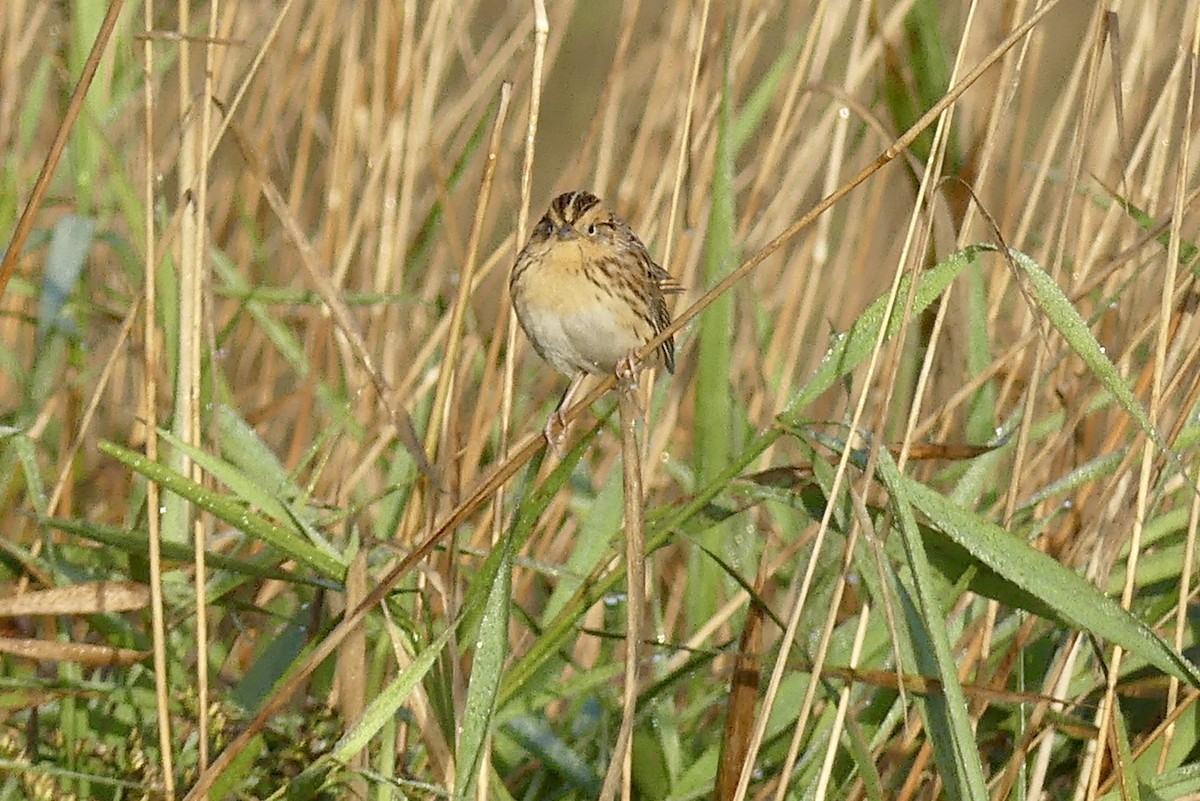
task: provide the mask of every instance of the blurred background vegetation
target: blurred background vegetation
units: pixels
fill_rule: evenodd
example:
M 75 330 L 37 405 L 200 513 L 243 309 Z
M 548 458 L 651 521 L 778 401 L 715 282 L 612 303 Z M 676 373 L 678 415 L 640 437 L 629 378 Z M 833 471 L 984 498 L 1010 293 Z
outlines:
M 373 797 L 595 798 L 620 720 L 624 625 L 621 452 L 611 393 L 576 418 L 567 454 L 545 454 L 539 433 L 564 384 L 511 329 L 506 276 L 527 232 L 556 193 L 585 187 L 605 198 L 688 290 L 677 299 L 679 370 L 644 387 L 644 472 L 650 601 L 629 793 L 639 798 L 1181 798 L 1198 792 L 1194 588 L 1200 334 L 1197 330 L 1193 40 L 1200 3 L 879 0 L 855 3 L 554 0 L 540 38 L 534 1 L 147 3 L 6 1 L 0 12 L 0 241 L 11 251 L 0 291 L 0 685 L 0 797 Z M 70 135 L 20 249 L 8 248 L 61 127 Z M 68 107 L 96 41 L 104 53 L 77 116 Z M 692 304 L 737 269 L 739 279 L 700 309 Z

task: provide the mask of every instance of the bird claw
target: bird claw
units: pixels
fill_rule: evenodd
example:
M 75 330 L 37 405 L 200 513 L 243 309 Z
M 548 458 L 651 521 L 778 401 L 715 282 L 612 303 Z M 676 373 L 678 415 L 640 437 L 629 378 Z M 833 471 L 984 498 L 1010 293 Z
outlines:
M 618 381 L 626 385 L 632 392 L 636 393 L 638 389 L 637 377 L 639 365 L 634 352 L 631 350 L 628 354 L 617 363 L 615 371 Z
M 562 409 L 556 409 L 548 418 L 543 430 L 543 434 L 549 446 L 554 452 L 556 456 L 562 457 L 562 448 L 569 427 Z M 557 425 L 558 431 L 554 431 Z
M 567 389 L 555 411 L 549 416 L 543 429 L 543 435 L 549 447 L 561 458 L 563 454 L 563 447 L 569 427 L 565 413 L 584 375 L 580 374 Z M 639 416 L 645 416 L 638 399 L 639 386 L 637 380 L 641 365 L 634 350 L 630 350 L 615 366 L 615 373 L 619 385 L 633 400 Z
M 637 378 L 640 365 L 635 357 L 635 353 L 632 349 L 626 356 L 617 363 L 615 370 L 619 386 L 626 392 L 631 399 L 639 417 L 645 419 L 645 412 L 638 399 L 639 389 Z

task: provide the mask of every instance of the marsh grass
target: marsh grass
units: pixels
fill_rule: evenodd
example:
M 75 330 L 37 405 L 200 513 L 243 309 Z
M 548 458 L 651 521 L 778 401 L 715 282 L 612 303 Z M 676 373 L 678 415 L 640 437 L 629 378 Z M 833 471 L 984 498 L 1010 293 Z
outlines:
M 505 278 L 525 231 L 555 192 L 587 187 L 609 200 L 689 290 L 677 303 L 679 370 L 643 388 L 643 520 L 648 572 L 640 687 L 632 736 L 632 794 L 646 798 L 1179 798 L 1198 793 L 1194 602 L 1200 337 L 1197 329 L 1193 39 L 1200 3 L 1148 3 L 1112 11 L 1085 3 L 551 3 L 539 38 L 535 2 L 191 4 L 125 7 L 77 118 L 65 109 L 104 16 L 101 4 L 7 1 L 0 12 L 0 226 L 8 242 L 64 118 L 72 135 L 0 297 L 0 550 L 8 596 L 34 604 L 5 608 L 0 797 L 130 798 L 163 795 L 592 798 L 599 794 L 621 723 L 625 646 L 622 444 L 613 394 L 599 385 L 576 410 L 569 450 L 548 456 L 538 435 L 563 386 L 511 329 Z M 408 419 L 433 470 L 414 457 Z

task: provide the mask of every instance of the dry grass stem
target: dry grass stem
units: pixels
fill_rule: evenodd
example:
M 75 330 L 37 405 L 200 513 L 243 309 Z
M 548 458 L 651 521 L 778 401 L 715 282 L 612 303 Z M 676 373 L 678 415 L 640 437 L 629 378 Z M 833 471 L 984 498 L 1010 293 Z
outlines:
M 0 19 L 0 461 L 0 572 L 19 613 L 5 618 L 0 757 L 11 794 L 33 797 L 306 797 L 351 791 L 373 797 L 554 797 L 847 799 L 1179 797 L 1200 792 L 1190 765 L 1200 729 L 1195 669 L 1200 422 L 1199 154 L 1194 141 L 1200 1 L 1101 6 L 1064 0 L 703 3 L 439 0 L 422 3 L 105 3 L 7 1 Z M 673 335 L 679 361 L 635 399 L 607 375 L 590 380 L 570 407 L 564 452 L 545 454 L 540 429 L 563 386 L 516 332 L 507 289 L 515 258 L 550 199 L 575 189 L 596 192 L 686 289 L 668 304 L 672 322 L 639 356 Z M 131 587 L 138 604 L 53 609 L 27 605 L 100 586 Z M 635 406 L 649 419 L 637 452 Z

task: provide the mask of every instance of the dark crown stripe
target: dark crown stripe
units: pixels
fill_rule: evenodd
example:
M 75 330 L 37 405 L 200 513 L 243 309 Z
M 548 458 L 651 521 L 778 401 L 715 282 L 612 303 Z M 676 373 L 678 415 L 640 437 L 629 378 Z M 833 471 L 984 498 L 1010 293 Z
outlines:
M 552 207 L 563 222 L 572 223 L 577 220 L 590 209 L 600 203 L 600 199 L 592 193 L 582 190 L 563 194 L 557 197 L 552 203 Z

